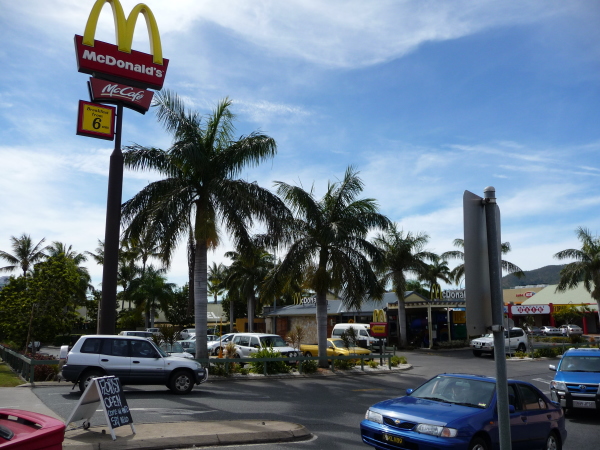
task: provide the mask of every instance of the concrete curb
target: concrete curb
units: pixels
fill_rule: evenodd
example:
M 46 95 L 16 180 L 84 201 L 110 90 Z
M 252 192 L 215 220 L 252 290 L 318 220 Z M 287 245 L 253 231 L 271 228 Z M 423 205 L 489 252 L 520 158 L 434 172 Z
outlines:
M 147 424 L 134 424 L 136 431 L 135 436 L 129 426 L 124 426 L 114 430 L 117 438 L 114 442 L 106 427 L 92 427 L 87 430 L 78 429 L 66 431 L 62 449 L 69 450 L 99 450 L 103 449 L 120 450 L 130 449 L 143 450 L 155 450 L 169 448 L 180 448 L 198 446 L 234 445 L 296 441 L 309 439 L 313 436 L 305 427 L 299 424 L 275 421 L 251 421 L 209 421 L 198 424 L 177 422 L 173 423 Z

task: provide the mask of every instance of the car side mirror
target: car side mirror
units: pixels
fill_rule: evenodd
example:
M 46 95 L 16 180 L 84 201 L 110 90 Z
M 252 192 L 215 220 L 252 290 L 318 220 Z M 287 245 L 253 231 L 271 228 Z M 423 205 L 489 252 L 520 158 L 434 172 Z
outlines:
M 406 394 L 409 395 L 413 393 L 414 391 L 415 390 L 411 388 L 407 388 L 409 389 L 406 389 Z
M 556 366 L 554 365 L 549 365 L 549 370 L 554 371 L 556 371 Z

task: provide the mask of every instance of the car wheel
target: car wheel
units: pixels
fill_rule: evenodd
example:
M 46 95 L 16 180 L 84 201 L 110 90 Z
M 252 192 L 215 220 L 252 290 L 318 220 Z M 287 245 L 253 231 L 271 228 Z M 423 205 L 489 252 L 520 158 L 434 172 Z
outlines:
M 561 450 L 562 446 L 560 440 L 555 432 L 551 432 L 546 441 L 546 445 L 542 448 L 545 450 Z
M 520 343 L 517 348 L 518 353 L 519 352 L 523 352 L 522 353 L 526 352 L 526 347 L 524 343 Z
M 477 350 L 473 350 L 473 355 L 477 357 L 481 357 L 482 353 L 481 351 Z
M 189 372 L 185 370 L 178 370 L 173 374 L 171 378 L 169 387 L 172 392 L 180 395 L 184 394 L 188 394 L 193 388 L 194 384 L 193 375 Z
M 91 369 L 86 371 L 80 376 L 79 383 L 79 388 L 81 392 L 84 392 L 87 387 L 92 380 L 94 378 L 99 377 L 103 377 L 105 374 L 101 371 L 98 369 Z
M 304 356 L 307 357 L 311 357 L 313 356 L 311 352 L 309 351 L 308 351 L 304 353 Z
M 487 443 L 483 438 L 479 437 L 475 437 L 471 442 L 469 445 L 469 450 L 489 450 L 489 447 Z

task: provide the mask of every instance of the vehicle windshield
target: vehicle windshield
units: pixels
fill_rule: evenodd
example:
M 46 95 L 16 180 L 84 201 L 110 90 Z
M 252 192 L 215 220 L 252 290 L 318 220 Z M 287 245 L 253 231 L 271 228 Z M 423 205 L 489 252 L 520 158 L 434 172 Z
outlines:
M 288 346 L 284 340 L 279 336 L 262 336 L 264 337 L 260 337 L 261 345 L 263 347 L 286 347 Z
M 594 356 L 589 357 L 581 356 L 564 356 L 562 359 L 558 370 L 564 372 L 600 372 L 600 357 Z
M 329 341 L 332 342 L 334 346 L 340 348 L 344 348 L 345 346 L 345 345 L 342 339 L 337 339 Z
M 153 343 L 154 347 L 155 347 L 162 357 L 168 357 L 168 356 L 167 352 L 158 346 Z
M 415 390 L 410 396 L 427 400 L 431 400 L 479 408 L 487 408 L 491 402 L 495 387 L 495 383 L 463 378 L 444 376 L 437 376 Z
M 171 344 L 167 343 L 163 343 L 160 345 L 161 349 L 169 353 L 182 353 L 184 352 L 184 348 L 181 344 L 176 342 L 176 343 Z

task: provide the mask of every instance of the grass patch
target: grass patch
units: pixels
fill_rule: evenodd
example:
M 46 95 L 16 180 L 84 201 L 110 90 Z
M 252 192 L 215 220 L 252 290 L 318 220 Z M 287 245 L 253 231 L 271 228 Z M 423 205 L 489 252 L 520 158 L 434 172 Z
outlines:
M 14 387 L 20 385 L 24 383 L 24 381 L 20 379 L 17 375 L 13 373 L 9 366 L 6 363 L 2 362 L 0 364 L 0 387 Z

